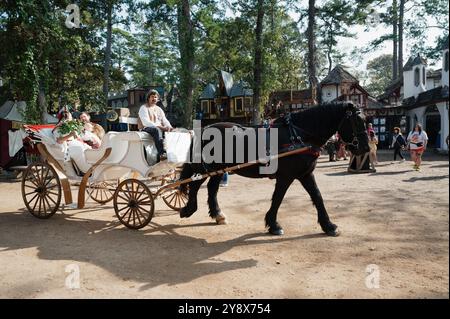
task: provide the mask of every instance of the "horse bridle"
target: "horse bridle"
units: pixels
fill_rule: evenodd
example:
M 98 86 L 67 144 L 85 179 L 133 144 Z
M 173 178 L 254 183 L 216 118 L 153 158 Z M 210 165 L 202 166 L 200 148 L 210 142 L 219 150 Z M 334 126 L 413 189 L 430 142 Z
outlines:
M 353 111 L 348 111 L 346 112 L 346 116 L 342 119 L 338 127 L 338 132 L 340 132 L 340 130 L 345 120 L 349 120 L 352 127 L 352 136 L 353 138 L 351 142 L 349 142 L 345 141 L 341 134 L 341 137 L 342 140 L 345 145 L 351 145 L 356 148 L 358 148 L 359 144 L 358 136 L 364 135 L 367 133 L 363 130 L 364 131 L 359 131 L 357 130 L 356 117 L 361 112 L 359 110 L 355 110 Z

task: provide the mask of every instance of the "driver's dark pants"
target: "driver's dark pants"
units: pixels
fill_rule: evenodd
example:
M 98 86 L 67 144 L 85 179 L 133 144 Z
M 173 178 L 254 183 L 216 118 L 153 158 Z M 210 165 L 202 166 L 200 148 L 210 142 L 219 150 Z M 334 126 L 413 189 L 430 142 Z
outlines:
M 154 141 L 156 148 L 158 152 L 158 160 L 163 151 L 163 141 L 159 136 L 159 132 L 157 128 L 155 127 L 146 127 L 141 131 L 143 131 L 151 135 Z

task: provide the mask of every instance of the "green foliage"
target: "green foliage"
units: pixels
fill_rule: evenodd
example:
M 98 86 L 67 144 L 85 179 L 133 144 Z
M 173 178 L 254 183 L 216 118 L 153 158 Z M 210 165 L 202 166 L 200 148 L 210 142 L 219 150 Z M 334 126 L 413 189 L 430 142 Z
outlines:
M 377 96 L 383 93 L 385 88 L 391 83 L 392 75 L 392 58 L 393 58 L 391 54 L 384 54 L 368 62 L 367 66 L 367 70 L 369 79 L 369 83 L 366 87 L 369 93 L 374 96 Z
M 76 132 L 77 134 L 81 134 L 81 133 L 84 128 L 84 123 L 78 120 L 70 120 L 62 123 L 58 128 L 58 132 L 62 135 L 66 135 L 72 132 Z

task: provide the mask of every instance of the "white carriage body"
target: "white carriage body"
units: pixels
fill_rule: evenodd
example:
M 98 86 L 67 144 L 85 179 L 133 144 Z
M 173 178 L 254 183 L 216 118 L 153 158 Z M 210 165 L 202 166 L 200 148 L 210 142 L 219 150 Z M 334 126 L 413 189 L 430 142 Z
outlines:
M 125 132 L 114 132 L 112 131 L 105 134 L 99 149 L 88 149 L 84 151 L 84 156 L 86 163 L 90 166 L 94 165 L 105 153 L 107 148 L 111 148 L 111 154 L 93 170 L 92 175 L 89 179 L 92 182 L 96 181 L 111 180 L 125 178 L 134 172 L 138 172 L 141 178 L 145 178 L 152 174 L 154 176 L 167 174 L 171 170 L 180 165 L 188 160 L 192 136 L 190 132 L 170 132 L 166 133 L 166 139 L 167 161 L 157 163 L 157 150 L 152 138 L 148 133 L 135 131 Z M 53 135 L 51 128 L 44 128 L 35 133 L 46 147 L 51 156 L 59 163 L 64 170 L 66 175 L 72 179 L 79 179 L 71 162 L 64 160 L 66 151 L 64 146 L 57 143 Z

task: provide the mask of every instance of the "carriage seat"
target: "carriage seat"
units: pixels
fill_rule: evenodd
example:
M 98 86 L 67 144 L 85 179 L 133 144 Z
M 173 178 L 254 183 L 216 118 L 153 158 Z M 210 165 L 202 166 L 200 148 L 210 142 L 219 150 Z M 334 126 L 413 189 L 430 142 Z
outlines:
M 45 128 L 38 130 L 40 131 L 36 134 L 41 140 L 41 141 L 46 147 L 48 151 L 57 161 L 62 162 L 64 161 L 64 147 L 62 144 L 58 144 L 53 134 L 53 129 L 51 128 Z
M 128 157 L 133 157 L 138 158 L 141 154 L 129 154 L 130 150 L 134 149 L 131 145 L 135 143 L 141 144 L 147 153 L 152 153 L 153 140 L 148 134 L 141 132 L 117 132 L 111 131 L 106 133 L 99 149 L 89 149 L 85 151 L 86 160 L 91 165 L 98 161 L 103 155 L 105 151 L 108 147 L 111 147 L 112 151 L 110 155 L 102 164 L 120 164 Z

